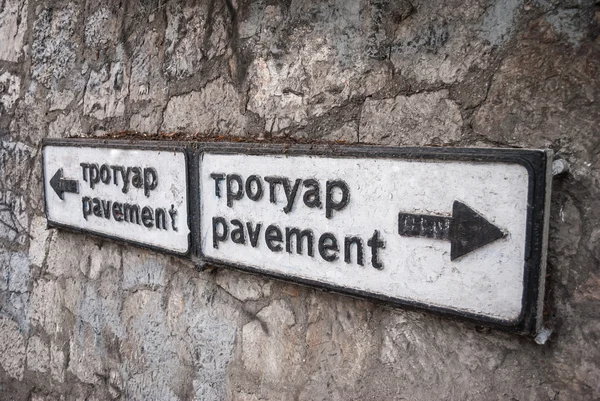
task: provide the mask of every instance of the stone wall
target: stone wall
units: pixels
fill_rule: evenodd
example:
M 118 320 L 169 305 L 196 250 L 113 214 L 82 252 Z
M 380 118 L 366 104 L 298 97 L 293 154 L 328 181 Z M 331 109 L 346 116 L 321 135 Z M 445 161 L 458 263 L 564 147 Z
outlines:
M 0 0 L 0 400 L 274 400 L 591 400 L 600 398 L 600 2 L 592 0 L 332 0 L 326 1 L 282 0 L 120 0 Z M 545 319 L 553 334 L 544 346 L 524 338 L 442 318 L 223 269 L 198 270 L 188 261 L 91 237 L 46 229 L 41 180 L 41 138 L 78 136 L 95 137 L 122 130 L 134 130 L 157 136 L 179 132 L 291 140 L 299 138 L 386 145 L 412 145 L 551 148 L 571 165 L 569 174 L 554 179 Z

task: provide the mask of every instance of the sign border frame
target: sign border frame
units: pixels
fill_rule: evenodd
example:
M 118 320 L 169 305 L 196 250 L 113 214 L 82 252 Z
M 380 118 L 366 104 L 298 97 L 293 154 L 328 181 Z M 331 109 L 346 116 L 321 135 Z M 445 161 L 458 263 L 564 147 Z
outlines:
M 42 156 L 42 180 L 44 195 L 44 211 L 46 218 L 48 228 L 57 228 L 66 230 L 77 233 L 90 235 L 114 241 L 120 243 L 125 243 L 148 249 L 154 251 L 180 256 L 190 256 L 194 248 L 194 230 L 192 226 L 192 202 L 190 196 L 190 163 L 193 159 L 190 149 L 189 143 L 175 141 L 171 142 L 142 140 L 138 141 L 134 140 L 121 140 L 90 138 L 43 138 L 41 150 Z M 49 219 L 47 211 L 45 164 L 45 154 L 44 150 L 47 146 L 88 148 L 99 148 L 128 150 L 173 151 L 183 153 L 185 162 L 185 182 L 187 187 L 185 193 L 186 197 L 187 219 L 187 223 L 189 231 L 187 249 L 185 252 L 179 252 L 153 245 L 146 244 L 142 242 L 121 238 L 115 235 L 105 234 L 83 228 L 75 227 Z
M 200 142 L 192 157 L 190 192 L 191 191 L 194 254 L 205 264 L 234 269 L 362 299 L 367 299 L 411 310 L 423 311 L 505 331 L 531 335 L 535 335 L 541 327 L 543 315 L 552 176 L 551 171 L 553 152 L 549 150 L 498 148 L 451 148 L 324 144 L 280 144 L 266 143 Z M 369 158 L 426 161 L 440 161 L 519 164 L 528 170 L 528 201 L 523 283 L 523 292 L 519 317 L 513 320 L 493 318 L 488 316 L 431 305 L 423 302 L 411 301 L 365 291 L 293 276 L 282 273 L 265 271 L 259 268 L 213 258 L 203 255 L 201 242 L 200 163 L 204 153 L 228 155 L 229 154 L 335 157 L 344 158 Z

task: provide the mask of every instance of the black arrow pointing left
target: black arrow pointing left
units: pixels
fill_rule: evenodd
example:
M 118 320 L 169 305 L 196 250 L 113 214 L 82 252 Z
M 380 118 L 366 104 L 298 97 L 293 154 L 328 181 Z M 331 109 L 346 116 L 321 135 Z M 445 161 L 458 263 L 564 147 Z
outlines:
M 73 193 L 79 193 L 78 182 L 79 181 L 61 178 L 63 177 L 63 169 L 59 168 L 50 181 L 50 185 L 54 190 L 61 200 L 64 200 L 64 192 Z

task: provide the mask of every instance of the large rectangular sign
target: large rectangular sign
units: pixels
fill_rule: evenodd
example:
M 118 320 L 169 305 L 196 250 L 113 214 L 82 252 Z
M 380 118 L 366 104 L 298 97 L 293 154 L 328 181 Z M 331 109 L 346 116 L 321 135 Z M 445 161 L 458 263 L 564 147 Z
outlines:
M 43 166 L 46 213 L 50 226 L 63 227 L 130 242 L 151 248 L 186 255 L 190 249 L 190 235 L 188 212 L 187 154 L 183 146 L 152 143 L 141 144 L 113 141 L 107 143 L 87 140 L 45 140 L 43 146 Z
M 395 304 L 432 310 L 516 331 L 534 332 L 539 322 L 543 297 L 549 191 L 547 187 L 551 155 L 545 151 L 522 150 L 353 147 L 273 146 L 246 144 L 216 144 L 204 146 L 197 155 L 200 252 L 207 261 L 347 293 L 381 299 Z
M 81 140 L 44 140 L 43 145 L 43 164 L 46 213 L 50 225 L 94 234 L 180 255 L 189 255 L 191 248 L 204 261 L 358 296 L 378 299 L 400 306 L 425 309 L 512 331 L 535 333 L 540 326 L 544 291 L 545 259 L 550 191 L 551 152 L 532 150 L 366 147 L 212 143 L 196 144 L 194 163 L 188 163 L 186 145 L 176 143 Z

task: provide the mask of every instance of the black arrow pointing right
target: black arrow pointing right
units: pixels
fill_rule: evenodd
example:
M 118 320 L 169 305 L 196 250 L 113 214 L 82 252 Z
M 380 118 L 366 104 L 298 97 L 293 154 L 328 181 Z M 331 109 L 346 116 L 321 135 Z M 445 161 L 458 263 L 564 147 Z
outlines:
M 453 206 L 452 217 L 399 213 L 398 222 L 398 232 L 401 236 L 414 237 L 423 237 L 442 240 L 451 240 L 451 260 L 454 260 L 485 245 L 503 237 L 505 233 L 465 204 L 459 201 L 454 201 Z
M 54 190 L 61 200 L 64 200 L 64 192 L 73 193 L 79 193 L 78 188 L 78 181 L 74 180 L 64 179 L 62 177 L 63 173 L 63 169 L 59 168 L 50 181 L 50 185 Z

